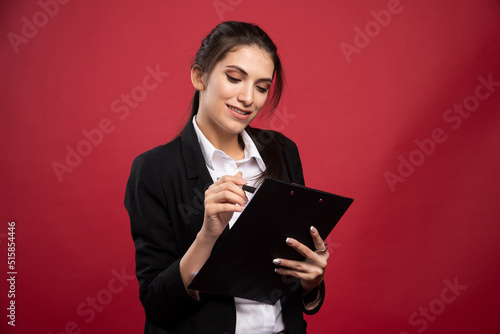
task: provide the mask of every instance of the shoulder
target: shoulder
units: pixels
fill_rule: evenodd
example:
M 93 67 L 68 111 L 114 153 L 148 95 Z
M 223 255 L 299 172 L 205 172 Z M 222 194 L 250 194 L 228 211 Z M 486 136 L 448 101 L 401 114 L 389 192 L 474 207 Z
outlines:
M 181 147 L 180 136 L 167 143 L 157 146 L 138 155 L 135 159 L 137 161 L 145 162 L 144 161 L 160 163 L 181 153 Z
M 289 151 L 298 151 L 297 146 L 294 141 L 286 136 L 280 132 L 272 130 L 263 129 L 248 127 L 247 126 L 246 130 L 252 137 L 257 139 L 263 145 L 275 145 L 279 146 L 283 149 Z
M 177 163 L 183 159 L 180 159 L 182 152 L 179 136 L 168 143 L 157 146 L 138 155 L 133 161 L 131 171 L 131 175 L 135 174 L 152 173 L 154 174 L 168 169 L 173 164 Z

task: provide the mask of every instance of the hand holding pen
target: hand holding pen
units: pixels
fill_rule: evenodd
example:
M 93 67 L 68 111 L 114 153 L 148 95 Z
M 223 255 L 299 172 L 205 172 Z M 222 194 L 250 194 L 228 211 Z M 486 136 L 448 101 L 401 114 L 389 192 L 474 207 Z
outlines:
M 211 239 L 217 239 L 229 222 L 234 212 L 242 212 L 248 200 L 245 191 L 250 191 L 256 188 L 247 186 L 248 181 L 242 178 L 242 172 L 238 172 L 234 176 L 226 175 L 216 180 L 205 192 L 205 216 L 203 225 L 200 232 L 207 237 Z

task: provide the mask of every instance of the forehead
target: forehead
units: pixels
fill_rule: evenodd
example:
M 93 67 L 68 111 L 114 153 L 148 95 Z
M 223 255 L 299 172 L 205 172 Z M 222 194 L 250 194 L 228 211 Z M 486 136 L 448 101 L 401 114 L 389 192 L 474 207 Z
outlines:
M 234 65 L 241 67 L 250 76 L 254 76 L 258 78 L 272 78 L 274 71 L 274 64 L 270 55 L 262 49 L 255 46 L 244 46 L 227 53 L 225 57 L 215 66 L 223 69 L 227 66 Z

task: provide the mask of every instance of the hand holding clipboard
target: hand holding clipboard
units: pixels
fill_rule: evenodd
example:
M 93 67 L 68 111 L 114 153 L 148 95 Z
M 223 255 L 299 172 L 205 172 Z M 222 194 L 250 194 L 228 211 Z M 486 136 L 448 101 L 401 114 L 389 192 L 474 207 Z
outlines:
M 286 259 L 300 261 L 304 258 L 293 248 L 278 240 L 293 238 L 313 250 L 316 248 L 309 232 L 309 227 L 314 226 L 320 231 L 325 239 L 352 203 L 353 199 L 313 189 L 268 178 L 263 183 L 231 229 L 221 237 L 209 258 L 190 284 L 189 289 L 250 299 L 273 305 L 297 281 L 275 273 L 273 259 Z

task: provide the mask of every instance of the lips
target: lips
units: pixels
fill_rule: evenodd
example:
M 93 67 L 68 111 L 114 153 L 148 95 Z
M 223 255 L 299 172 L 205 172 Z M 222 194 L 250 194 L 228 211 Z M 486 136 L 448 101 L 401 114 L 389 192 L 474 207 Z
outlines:
M 232 106 L 226 104 L 226 105 L 231 112 L 236 118 L 241 119 L 247 119 L 248 117 L 248 116 L 253 112 L 245 110 Z
M 226 105 L 228 108 L 238 113 L 244 115 L 248 115 L 252 113 L 249 111 L 244 110 L 228 105 Z

